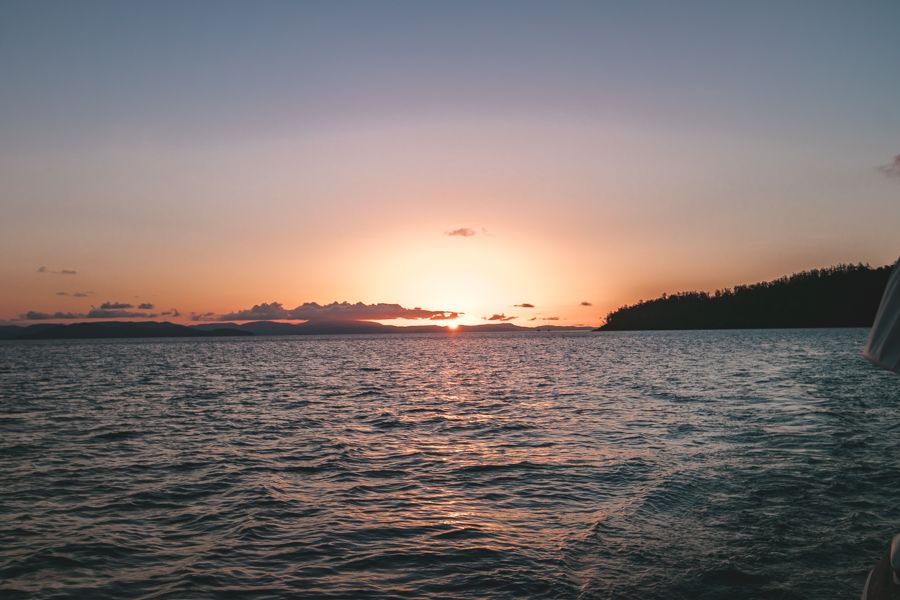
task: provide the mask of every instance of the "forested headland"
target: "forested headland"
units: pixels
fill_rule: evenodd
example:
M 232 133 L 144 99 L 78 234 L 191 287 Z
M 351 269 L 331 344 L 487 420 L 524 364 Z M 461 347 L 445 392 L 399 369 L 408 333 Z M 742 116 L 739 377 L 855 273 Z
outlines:
M 686 329 L 777 328 L 844 327 L 866 327 L 871 326 L 892 268 L 887 266 L 873 268 L 868 265 L 842 265 L 805 271 L 770 281 L 718 290 L 712 293 L 693 291 L 676 293 L 622 307 L 608 314 L 605 324 L 597 330 L 661 330 Z

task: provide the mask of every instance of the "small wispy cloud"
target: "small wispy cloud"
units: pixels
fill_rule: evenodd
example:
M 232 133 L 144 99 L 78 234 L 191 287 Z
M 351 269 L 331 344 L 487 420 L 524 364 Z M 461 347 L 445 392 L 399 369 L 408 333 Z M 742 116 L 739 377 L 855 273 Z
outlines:
M 560 320 L 560 318 L 556 316 L 553 316 L 549 317 L 545 317 L 540 320 L 547 321 L 556 321 Z
M 133 305 L 129 303 L 115 302 L 105 302 L 101 304 L 100 309 L 107 310 L 132 309 Z
M 889 177 L 895 177 L 900 178 L 900 153 L 894 157 L 893 161 L 885 165 L 877 167 L 877 170 Z
M 446 233 L 447 236 L 462 237 L 471 237 L 476 235 L 476 231 L 474 229 L 467 227 L 463 227 L 450 231 Z
M 593 306 L 592 303 L 586 301 L 582 301 L 579 306 L 583 306 L 588 307 Z
M 141 303 L 138 305 L 138 309 L 145 310 L 151 310 L 154 308 L 154 304 L 147 302 L 143 302 L 145 303 Z
M 503 321 L 503 322 L 512 320 L 518 317 L 514 316 L 507 316 L 503 313 L 498 314 L 494 314 L 489 317 L 484 317 L 484 320 L 491 321 Z
M 456 319 L 465 313 L 450 311 L 444 311 L 442 312 L 438 312 L 428 318 L 428 320 L 445 320 Z
M 520 304 L 515 304 L 514 307 L 525 308 L 535 308 L 535 305 L 534 305 L 530 303 L 524 303 Z
M 95 319 L 128 318 L 152 318 L 158 316 L 154 313 L 140 312 L 135 311 L 112 309 L 93 308 L 86 313 L 65 312 L 61 311 L 51 312 L 38 311 L 32 310 L 20 315 L 20 319 L 29 321 L 52 320 Z
M 150 318 L 158 316 L 154 313 L 150 313 L 127 310 L 113 309 L 102 309 L 92 308 L 84 317 L 91 319 L 116 318 Z
M 73 292 L 59 291 L 55 293 L 58 296 L 69 296 L 77 298 L 82 298 L 87 297 L 93 293 L 88 291 L 84 292 L 79 291 Z
M 20 315 L 20 319 L 27 320 L 72 319 L 85 318 L 85 314 L 81 313 L 63 312 L 59 311 L 55 312 L 50 312 L 34 311 L 32 310 Z
M 76 275 L 77 271 L 70 269 L 53 270 L 49 269 L 45 266 L 41 266 L 37 269 L 37 273 L 42 274 L 65 275 Z
M 164 311 L 160 313 L 162 317 L 163 316 L 179 317 L 181 314 L 177 309 L 173 308 L 167 311 Z

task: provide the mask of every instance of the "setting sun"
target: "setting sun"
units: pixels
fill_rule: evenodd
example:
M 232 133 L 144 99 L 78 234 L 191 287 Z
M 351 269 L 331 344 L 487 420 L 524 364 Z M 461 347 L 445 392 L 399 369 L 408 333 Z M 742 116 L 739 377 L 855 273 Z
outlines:
M 459 326 L 459 324 L 457 321 L 453 321 L 447 324 L 447 326 L 448 330 L 453 331 L 457 330 Z

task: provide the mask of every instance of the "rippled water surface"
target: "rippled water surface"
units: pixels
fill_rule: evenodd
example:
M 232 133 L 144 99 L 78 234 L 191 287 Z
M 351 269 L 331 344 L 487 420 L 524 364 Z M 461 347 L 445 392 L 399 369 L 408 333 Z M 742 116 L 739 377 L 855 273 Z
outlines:
M 361 598 L 858 598 L 866 573 L 900 523 L 900 377 L 874 369 L 859 356 L 866 330 L 442 335 L 0 343 L 0 596 L 122 598 L 260 597 Z

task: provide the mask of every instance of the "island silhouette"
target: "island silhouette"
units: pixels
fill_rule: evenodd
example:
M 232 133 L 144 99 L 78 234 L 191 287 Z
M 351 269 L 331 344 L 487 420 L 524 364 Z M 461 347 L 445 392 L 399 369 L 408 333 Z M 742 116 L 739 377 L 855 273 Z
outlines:
M 595 331 L 710 329 L 871 327 L 893 265 L 873 268 L 866 264 L 841 264 L 832 267 L 804 271 L 770 281 L 738 286 L 713 292 L 689 291 L 671 294 L 621 307 L 607 315 L 605 324 Z
M 272 321 L 257 321 L 238 324 L 229 322 L 191 325 L 182 325 L 169 322 L 141 321 L 118 321 L 84 322 L 69 324 L 38 324 L 27 326 L 0 326 L 0 339 L 34 340 L 43 339 L 135 338 L 191 337 L 317 335 L 361 334 L 448 333 L 448 327 L 440 325 L 424 325 L 402 326 L 386 325 L 371 321 L 337 320 L 314 320 L 301 323 L 292 323 Z M 499 332 L 589 330 L 589 327 L 543 325 L 536 327 L 523 327 L 508 323 L 490 323 L 479 325 L 460 325 L 454 332 Z

